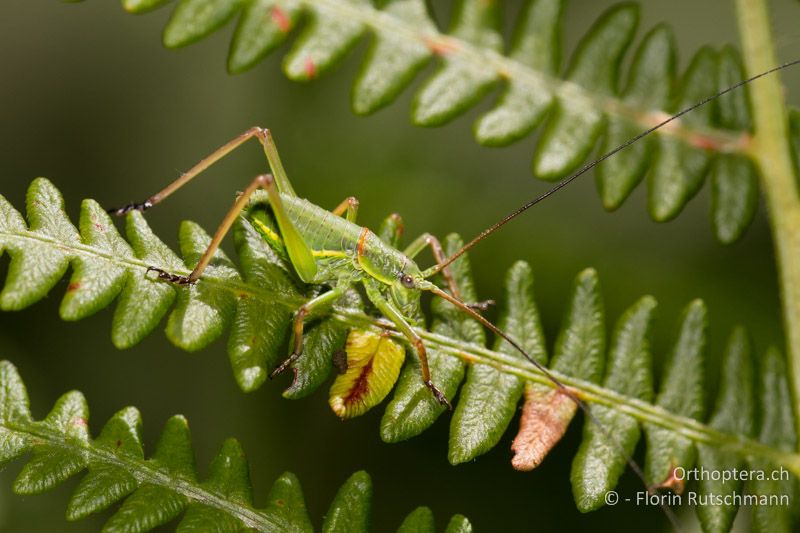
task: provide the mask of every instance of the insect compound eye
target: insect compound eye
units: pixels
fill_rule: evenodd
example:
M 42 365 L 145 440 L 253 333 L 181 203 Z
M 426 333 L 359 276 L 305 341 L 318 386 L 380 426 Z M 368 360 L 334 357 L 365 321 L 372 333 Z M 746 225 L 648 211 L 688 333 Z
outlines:
M 403 286 L 410 289 L 415 287 L 414 286 L 414 281 L 413 279 L 410 275 L 405 274 L 401 275 L 400 280 Z

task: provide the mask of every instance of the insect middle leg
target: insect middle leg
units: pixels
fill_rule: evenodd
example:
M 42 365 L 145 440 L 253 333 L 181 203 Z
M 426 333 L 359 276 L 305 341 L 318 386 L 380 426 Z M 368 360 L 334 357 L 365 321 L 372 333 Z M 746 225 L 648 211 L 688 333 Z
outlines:
M 369 279 L 364 279 L 364 285 L 367 296 L 383 315 L 394 323 L 397 328 L 409 341 L 415 350 L 420 361 L 422 377 L 423 381 L 427 388 L 431 391 L 438 402 L 452 411 L 452 406 L 443 392 L 436 387 L 432 382 L 427 358 L 427 352 L 423 342 L 419 336 L 413 329 L 401 312 L 387 299 L 381 294 L 376 281 Z
M 294 335 L 292 351 L 287 359 L 282 362 L 270 375 L 271 379 L 287 370 L 302 354 L 304 325 L 306 319 L 316 311 L 323 309 L 331 305 L 343 295 L 349 285 L 345 284 L 340 284 L 332 289 L 310 300 L 301 306 L 295 314 L 293 326 L 293 333 Z

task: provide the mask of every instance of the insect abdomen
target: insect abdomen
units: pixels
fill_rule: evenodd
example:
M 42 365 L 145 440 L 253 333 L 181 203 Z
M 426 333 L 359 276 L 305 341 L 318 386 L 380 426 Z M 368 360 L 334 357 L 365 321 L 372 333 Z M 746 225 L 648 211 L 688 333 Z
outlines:
M 362 228 L 304 199 L 292 196 L 281 195 L 287 214 L 310 248 L 315 251 L 324 250 L 355 252 L 360 234 Z

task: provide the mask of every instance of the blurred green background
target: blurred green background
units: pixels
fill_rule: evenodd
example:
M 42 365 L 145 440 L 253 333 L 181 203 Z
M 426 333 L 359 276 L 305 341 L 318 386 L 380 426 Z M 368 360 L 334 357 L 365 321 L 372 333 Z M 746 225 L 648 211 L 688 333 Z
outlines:
M 367 40 L 333 74 L 306 86 L 290 82 L 280 72 L 281 53 L 274 54 L 244 75 L 228 76 L 224 67 L 231 26 L 199 44 L 174 52 L 161 48 L 160 36 L 169 8 L 143 16 L 126 15 L 116 1 L 72 5 L 46 0 L 5 0 L 0 23 L 0 193 L 21 209 L 27 184 L 36 176 L 48 176 L 62 191 L 74 221 L 82 198 L 91 197 L 110 207 L 146 197 L 222 143 L 252 125 L 271 127 L 296 191 L 329 209 L 351 193 L 361 199 L 360 222 L 374 228 L 391 211 L 402 213 L 410 237 L 426 230 L 442 236 L 455 230 L 468 238 L 545 187 L 528 173 L 536 136 L 502 149 L 481 148 L 471 139 L 471 123 L 495 96 L 451 124 L 434 130 L 412 127 L 408 117 L 412 90 L 374 117 L 356 117 L 349 111 L 349 89 Z M 368 469 L 375 486 L 373 522 L 376 531 L 395 530 L 406 513 L 421 504 L 432 506 L 440 528 L 455 511 L 467 514 L 480 531 L 550 530 L 590 526 L 628 531 L 666 522 L 659 510 L 622 505 L 583 516 L 575 510 L 567 474 L 581 434 L 577 422 L 540 470 L 522 475 L 509 467 L 511 433 L 494 450 L 470 464 L 451 468 L 446 457 L 449 416 L 442 416 L 433 429 L 407 443 L 386 445 L 378 437 L 379 408 L 359 419 L 341 423 L 329 410 L 324 389 L 306 400 L 291 402 L 280 398 L 283 379 L 247 396 L 237 389 L 228 366 L 224 337 L 200 353 L 188 354 L 172 346 L 159 331 L 133 349 L 121 353 L 110 344 L 110 309 L 79 323 L 61 322 L 56 312 L 67 281 L 63 280 L 48 299 L 22 312 L 0 314 L 0 356 L 16 363 L 29 388 L 35 416 L 42 417 L 61 393 L 78 388 L 89 398 L 94 433 L 116 410 L 131 404 L 142 410 L 147 448 L 151 450 L 165 420 L 173 413 L 186 414 L 193 429 L 198 463 L 202 473 L 226 436 L 240 439 L 250 459 L 257 504 L 261 504 L 272 481 L 286 469 L 300 476 L 312 518 L 318 525 L 338 486 L 356 469 Z M 704 189 L 675 222 L 656 225 L 645 214 L 643 188 L 612 216 L 603 211 L 588 175 L 475 249 L 471 256 L 480 298 L 499 298 L 506 269 L 518 258 L 530 261 L 536 276 L 535 290 L 549 342 L 554 339 L 575 275 L 587 265 L 599 270 L 610 326 L 627 306 L 647 292 L 660 301 L 653 348 L 656 359 L 667 353 L 680 310 L 693 298 L 702 297 L 710 307 L 709 396 L 715 391 L 716 360 L 733 325 L 743 323 L 751 330 L 758 354 L 782 339 L 773 255 L 763 206 L 742 241 L 727 248 L 713 241 L 708 218 L 708 195 Z M 213 230 L 235 193 L 266 166 L 256 144 L 240 150 L 147 217 L 164 241 L 175 247 L 179 220 L 190 218 Z M 669 21 L 676 33 L 682 68 L 699 45 L 737 42 L 732 2 L 646 2 L 639 35 L 658 21 Z M 18 461 L 0 472 L 0 531 L 96 531 L 109 514 L 72 524 L 62 518 L 75 479 L 45 496 L 13 496 L 10 487 L 21 465 Z M 797 1 L 774 2 L 778 48 L 783 60 L 798 58 Z M 564 32 L 568 52 L 610 1 L 573 2 L 568 8 Z M 790 100 L 797 101 L 800 69 L 785 74 Z M 621 491 L 642 490 L 638 482 L 626 473 Z M 434 3 L 438 20 L 446 22 L 449 7 Z M 519 3 L 509 2 L 506 25 L 509 30 Z M 1 259 L 0 272 L 4 277 L 8 259 Z

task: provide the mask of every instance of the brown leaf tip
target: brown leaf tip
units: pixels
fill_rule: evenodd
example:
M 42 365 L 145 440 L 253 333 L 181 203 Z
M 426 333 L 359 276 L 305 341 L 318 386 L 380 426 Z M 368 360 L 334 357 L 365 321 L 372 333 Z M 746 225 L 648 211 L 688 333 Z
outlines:
M 575 414 L 577 406 L 573 399 L 567 394 L 562 391 L 529 384 L 525 390 L 525 400 L 520 421 L 520 428 L 511 446 L 513 452 L 512 465 L 516 470 L 529 471 L 537 467 L 544 459 L 557 442 L 562 438 Z
M 663 489 L 670 490 L 676 494 L 683 494 L 685 487 L 684 475 L 678 476 L 677 473 L 679 466 L 676 466 L 674 462 L 673 465 L 668 476 L 661 482 L 648 488 L 650 492 L 655 492 Z

